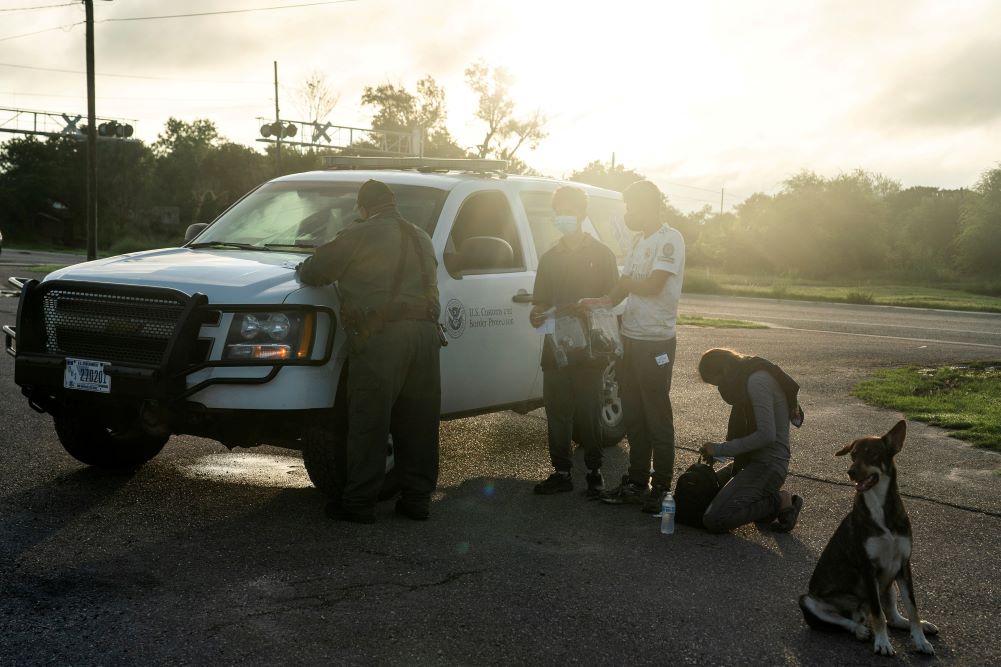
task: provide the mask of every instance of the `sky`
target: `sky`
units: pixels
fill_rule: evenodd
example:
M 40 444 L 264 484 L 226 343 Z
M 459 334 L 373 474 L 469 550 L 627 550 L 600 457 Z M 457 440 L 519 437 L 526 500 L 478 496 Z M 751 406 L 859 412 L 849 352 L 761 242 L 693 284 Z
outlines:
M 520 116 L 541 109 L 549 119 L 547 140 L 519 156 L 543 174 L 563 178 L 595 159 L 615 160 L 650 177 L 683 211 L 708 206 L 730 208 L 755 191 L 776 193 L 785 179 L 806 168 L 827 176 L 859 168 L 879 172 L 908 186 L 967 187 L 1001 160 L 1001 3 L 992 0 L 906 1 L 751 0 L 680 2 L 669 0 L 353 0 L 309 6 L 314 0 L 96 0 L 97 116 L 135 120 L 136 137 L 153 142 L 168 117 L 212 119 L 227 139 L 257 146 L 258 118 L 274 116 L 273 62 L 278 61 L 282 118 L 303 117 L 295 97 L 309 75 L 319 71 L 341 98 L 329 119 L 334 124 L 366 127 L 372 114 L 359 103 L 364 86 L 389 82 L 409 87 L 429 73 L 446 89 L 449 129 L 463 146 L 474 146 L 482 137 L 482 125 L 473 116 L 476 100 L 464 82 L 463 70 L 477 59 L 507 68 L 514 76 L 513 96 Z M 83 7 L 67 0 L 0 0 L 0 107 L 86 113 Z M 119 19 L 278 6 L 285 9 L 139 21 Z M 41 5 L 68 5 L 27 11 L 4 11 Z M 0 110 L 0 128 L 12 115 Z

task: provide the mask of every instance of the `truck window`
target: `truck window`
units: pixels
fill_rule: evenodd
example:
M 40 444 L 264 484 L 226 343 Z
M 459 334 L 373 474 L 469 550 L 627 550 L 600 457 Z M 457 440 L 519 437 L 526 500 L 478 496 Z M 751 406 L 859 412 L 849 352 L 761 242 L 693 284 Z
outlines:
M 226 242 L 245 243 L 262 246 L 266 244 L 308 248 L 329 242 L 347 225 L 356 220 L 355 201 L 359 183 L 304 182 L 284 181 L 266 184 L 243 199 L 217 219 L 199 238 L 199 242 Z M 390 184 L 402 216 L 431 235 L 448 192 L 430 187 Z
M 620 200 L 607 197 L 589 196 L 588 207 L 588 215 L 591 225 L 585 225 L 584 231 L 596 237 L 613 251 L 618 259 L 623 259 L 629 246 L 627 235 L 622 219 L 625 204 Z M 554 214 L 551 205 L 553 191 L 524 191 L 520 193 L 539 257 L 558 242 L 560 235 L 553 222 Z
M 601 241 L 611 249 L 620 261 L 624 258 L 631 244 L 631 234 L 625 226 L 623 219 L 625 208 L 623 200 L 608 197 L 590 196 L 588 207 L 588 216 L 595 228 Z
M 517 226 L 507 199 L 501 191 L 487 191 L 473 194 L 463 202 L 457 215 L 443 255 L 444 265 L 452 276 L 475 273 L 505 273 L 525 270 L 522 245 L 519 236 Z

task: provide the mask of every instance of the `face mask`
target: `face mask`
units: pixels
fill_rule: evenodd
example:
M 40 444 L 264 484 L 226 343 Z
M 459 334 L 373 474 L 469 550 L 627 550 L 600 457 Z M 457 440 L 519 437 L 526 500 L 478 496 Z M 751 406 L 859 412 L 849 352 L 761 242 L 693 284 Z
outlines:
M 554 223 L 560 233 L 564 235 L 576 232 L 578 228 L 578 222 L 576 216 L 562 215 L 557 215 L 554 219 Z

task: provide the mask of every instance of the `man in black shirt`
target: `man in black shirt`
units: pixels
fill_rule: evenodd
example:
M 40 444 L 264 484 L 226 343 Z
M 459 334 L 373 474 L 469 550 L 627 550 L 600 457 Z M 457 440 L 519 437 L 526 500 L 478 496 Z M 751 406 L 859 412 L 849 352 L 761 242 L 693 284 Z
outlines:
M 576 417 L 577 434 L 585 451 L 585 463 L 589 471 L 587 478 L 587 495 L 597 498 L 603 489 L 602 462 L 602 444 L 600 418 L 602 382 L 606 362 L 580 362 L 559 368 L 554 354 L 552 335 L 547 335 L 543 347 L 541 363 L 544 374 L 543 398 L 548 422 L 548 443 L 554 473 L 534 487 L 535 493 L 546 495 L 571 491 L 572 441 Z M 533 294 L 533 308 L 529 317 L 533 326 L 540 327 L 548 317 L 575 312 L 579 299 L 604 295 L 614 287 L 619 278 L 615 255 L 610 249 L 580 228 L 587 217 L 587 195 L 582 190 L 568 186 L 559 188 L 553 196 L 554 223 L 562 234 L 560 241 L 540 258 Z

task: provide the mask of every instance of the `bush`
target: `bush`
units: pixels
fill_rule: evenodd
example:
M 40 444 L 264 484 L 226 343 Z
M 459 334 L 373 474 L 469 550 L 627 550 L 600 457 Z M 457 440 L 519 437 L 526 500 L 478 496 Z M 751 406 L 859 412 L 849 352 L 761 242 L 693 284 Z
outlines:
M 875 303 L 874 293 L 860 287 L 847 291 L 845 298 L 846 302 L 854 304 L 860 304 L 867 305 Z
M 175 247 L 181 244 L 181 239 L 177 238 L 166 238 L 154 235 L 136 234 L 130 234 L 114 239 L 107 249 L 107 254 L 111 256 L 140 251 L 166 247 Z
M 689 293 L 714 294 L 719 294 L 723 292 L 722 286 L 710 276 L 709 271 L 702 273 L 687 273 L 684 278 L 683 285 L 683 291 Z

